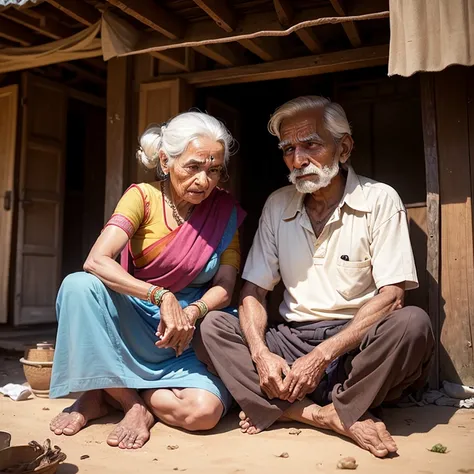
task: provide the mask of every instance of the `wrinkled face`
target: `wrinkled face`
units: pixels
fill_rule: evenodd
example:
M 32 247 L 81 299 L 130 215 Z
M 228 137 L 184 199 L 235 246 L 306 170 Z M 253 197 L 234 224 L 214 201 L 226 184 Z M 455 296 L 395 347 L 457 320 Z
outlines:
M 290 171 L 289 180 L 296 185 L 298 192 L 312 193 L 328 186 L 339 170 L 339 161 L 344 162 L 349 158 L 352 147 L 352 138 L 347 134 L 338 144 L 324 126 L 323 115 L 323 108 L 314 110 L 303 111 L 283 121 L 280 127 L 281 140 L 279 146 L 283 153 L 285 163 Z
M 197 205 L 207 198 L 219 182 L 224 166 L 224 146 L 220 143 L 213 140 L 207 137 L 198 137 L 190 142 L 184 153 L 178 158 L 173 161 L 170 167 L 165 155 L 160 156 L 161 164 L 163 171 L 170 174 L 170 181 L 174 191 L 178 197 L 192 204 Z

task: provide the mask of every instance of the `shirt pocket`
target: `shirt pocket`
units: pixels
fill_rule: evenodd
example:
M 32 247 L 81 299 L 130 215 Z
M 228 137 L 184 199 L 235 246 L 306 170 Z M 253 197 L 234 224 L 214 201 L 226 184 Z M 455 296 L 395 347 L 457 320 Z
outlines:
M 347 300 L 351 300 L 357 297 L 363 293 L 370 287 L 373 282 L 371 259 L 367 259 L 362 261 L 345 261 L 341 259 L 337 264 L 337 272 L 336 291 Z

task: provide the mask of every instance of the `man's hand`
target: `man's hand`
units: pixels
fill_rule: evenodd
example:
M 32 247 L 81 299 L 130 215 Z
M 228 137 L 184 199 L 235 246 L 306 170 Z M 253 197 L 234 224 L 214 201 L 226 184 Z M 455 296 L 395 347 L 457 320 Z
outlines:
M 308 394 L 314 391 L 322 378 L 328 365 L 323 353 L 316 347 L 313 351 L 306 355 L 301 357 L 294 362 L 289 373 L 285 379 L 282 395 L 291 403 L 301 400 Z
M 287 375 L 290 371 L 290 368 L 284 359 L 266 349 L 254 358 L 255 365 L 260 378 L 260 386 L 270 399 L 277 398 L 282 398 L 282 393 L 284 386 L 283 375 Z

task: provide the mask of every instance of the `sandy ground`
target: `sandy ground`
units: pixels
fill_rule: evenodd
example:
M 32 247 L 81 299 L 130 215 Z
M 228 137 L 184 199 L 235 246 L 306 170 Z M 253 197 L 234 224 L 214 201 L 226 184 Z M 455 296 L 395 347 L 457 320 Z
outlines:
M 105 442 L 106 436 L 120 419 L 119 414 L 109 416 L 89 426 L 74 437 L 56 436 L 48 430 L 49 419 L 70 404 L 71 400 L 51 400 L 32 397 L 24 402 L 15 402 L 5 397 L 0 399 L 0 429 L 12 433 L 12 444 L 24 444 L 33 439 L 41 442 L 49 436 L 67 455 L 67 461 L 58 469 L 58 474 L 89 473 L 177 472 L 198 473 L 265 473 L 278 474 L 337 473 L 336 463 L 343 456 L 354 456 L 359 464 L 357 472 L 370 474 L 381 473 L 403 473 L 444 474 L 455 473 L 474 474 L 474 410 L 457 410 L 435 406 L 385 410 L 384 418 L 399 447 L 399 455 L 395 458 L 378 460 L 352 443 L 334 435 L 295 424 L 278 424 L 271 430 L 255 436 L 243 435 L 238 429 L 236 412 L 231 412 L 212 432 L 205 434 L 191 434 L 157 423 L 152 430 L 151 439 L 140 451 L 124 451 L 109 447 Z M 0 357 L 0 386 L 11 381 L 22 382 L 24 379 L 16 357 Z M 433 453 L 426 449 L 440 442 L 448 447 L 448 454 Z M 289 435 L 290 427 L 302 429 L 300 435 Z M 288 458 L 277 457 L 284 452 L 288 453 Z M 173 451 L 167 448 L 172 445 L 180 446 Z M 81 460 L 84 455 L 90 456 Z

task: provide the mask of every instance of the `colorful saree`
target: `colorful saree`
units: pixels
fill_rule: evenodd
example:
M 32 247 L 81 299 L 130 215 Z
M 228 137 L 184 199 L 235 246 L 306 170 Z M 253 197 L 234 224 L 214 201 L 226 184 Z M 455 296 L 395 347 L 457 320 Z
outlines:
M 220 379 L 209 373 L 190 347 L 177 359 L 173 349 L 160 349 L 155 346 L 156 338 L 155 334 L 160 318 L 159 308 L 143 300 L 114 292 L 92 275 L 80 272 L 68 276 L 63 282 L 57 300 L 58 331 L 50 394 L 52 398 L 62 397 L 72 392 L 115 387 L 140 389 L 155 388 L 197 388 L 209 391 L 220 399 L 226 411 L 231 402 L 231 397 Z M 138 279 L 169 288 L 176 296 L 183 308 L 200 298 L 208 289 L 221 263 L 222 256 L 234 238 L 245 214 L 227 192 L 215 189 L 205 201 L 196 207 L 189 220 L 160 239 L 143 248 L 142 254 L 152 253 L 156 255 L 144 266 L 136 266 L 137 255 L 133 255 L 131 242 L 122 253 L 122 266 Z M 132 218 L 120 215 L 121 228 L 128 226 L 131 234 L 134 223 Z M 144 200 L 142 220 L 150 220 Z M 111 220 L 108 225 L 118 225 Z

